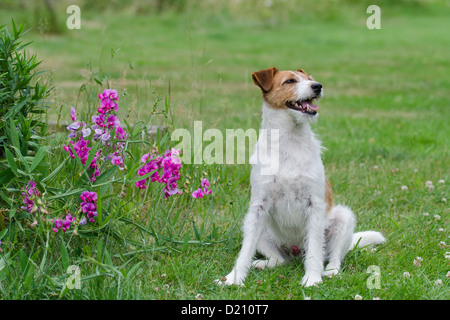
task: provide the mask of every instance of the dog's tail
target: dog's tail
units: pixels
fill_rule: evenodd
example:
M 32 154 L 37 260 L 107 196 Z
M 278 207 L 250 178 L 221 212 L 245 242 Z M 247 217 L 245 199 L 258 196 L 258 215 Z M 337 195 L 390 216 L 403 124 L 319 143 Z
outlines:
M 372 231 L 364 231 L 362 232 L 358 232 L 353 234 L 351 245 L 350 244 L 349 250 L 351 250 L 355 248 L 356 247 L 361 248 L 372 245 L 379 244 L 385 242 L 385 238 L 384 237 L 380 232 Z

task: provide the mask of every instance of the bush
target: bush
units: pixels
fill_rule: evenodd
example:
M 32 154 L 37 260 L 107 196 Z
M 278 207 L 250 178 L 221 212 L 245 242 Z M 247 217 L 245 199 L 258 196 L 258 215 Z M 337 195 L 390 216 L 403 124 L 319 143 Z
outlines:
M 7 162 L 1 161 L 0 166 L 1 171 L 0 178 L 0 184 L 6 183 L 10 185 L 15 183 L 15 178 L 22 174 L 13 160 L 13 154 L 18 158 L 32 156 L 24 160 L 33 163 L 33 158 L 41 147 L 41 141 L 47 130 L 47 124 L 42 120 L 47 108 L 44 101 L 50 95 L 50 88 L 47 83 L 43 83 L 39 77 L 42 73 L 36 70 L 40 63 L 35 55 L 29 56 L 24 49 L 29 43 L 22 44 L 20 39 L 26 32 L 22 24 L 18 29 L 13 20 L 12 25 L 12 32 L 4 25 L 0 27 L 0 159 L 8 158 Z M 41 151 L 40 156 L 44 153 Z

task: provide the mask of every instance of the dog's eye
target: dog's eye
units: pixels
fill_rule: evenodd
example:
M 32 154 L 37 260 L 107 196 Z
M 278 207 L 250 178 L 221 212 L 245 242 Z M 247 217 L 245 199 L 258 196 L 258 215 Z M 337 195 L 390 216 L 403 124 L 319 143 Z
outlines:
M 290 84 L 298 82 L 296 81 L 298 80 L 291 78 L 293 79 L 289 79 L 287 80 L 282 84 Z

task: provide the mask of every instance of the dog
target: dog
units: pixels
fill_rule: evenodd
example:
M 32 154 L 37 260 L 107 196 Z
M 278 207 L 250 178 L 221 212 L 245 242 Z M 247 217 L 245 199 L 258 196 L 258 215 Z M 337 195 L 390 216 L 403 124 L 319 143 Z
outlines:
M 300 284 L 306 287 L 320 284 L 323 276 L 331 277 L 338 274 L 343 260 L 347 252 L 355 247 L 362 247 L 382 243 L 386 240 L 380 232 L 370 231 L 354 233 L 356 219 L 351 209 L 343 205 L 334 205 L 333 194 L 329 183 L 325 176 L 325 171 L 321 158 L 322 144 L 310 128 L 310 123 L 316 121 L 319 109 L 317 102 L 323 95 L 323 87 L 302 69 L 294 71 L 281 71 L 273 67 L 252 73 L 252 81 L 261 89 L 263 99 L 261 128 L 277 133 L 278 143 L 272 151 L 278 151 L 279 170 L 273 174 L 261 174 L 261 163 L 252 163 L 251 180 L 251 196 L 249 208 L 243 223 L 243 239 L 242 246 L 233 269 L 226 277 L 216 280 L 218 284 L 235 285 L 242 285 L 251 267 L 258 269 L 272 268 L 287 263 L 296 256 L 303 255 L 305 272 Z M 264 145 L 261 135 L 256 144 L 256 150 Z M 257 251 L 266 258 L 252 261 Z M 324 270 L 324 261 L 329 262 Z

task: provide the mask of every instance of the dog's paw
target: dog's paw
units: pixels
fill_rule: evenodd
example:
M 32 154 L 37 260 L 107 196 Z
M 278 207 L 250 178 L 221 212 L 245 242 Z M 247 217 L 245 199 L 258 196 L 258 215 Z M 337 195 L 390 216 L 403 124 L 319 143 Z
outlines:
M 228 282 L 226 277 L 220 277 L 219 279 L 215 279 L 214 282 L 218 285 L 223 286 L 228 285 L 232 285 L 233 283 L 229 281 Z
M 214 282 L 219 285 L 229 285 L 227 286 L 235 285 L 244 286 L 243 281 L 243 280 L 235 276 L 233 272 L 228 275 L 215 280 Z
M 304 274 L 306 275 L 302 278 L 301 285 L 307 287 L 316 286 L 322 283 L 322 279 L 320 275 L 312 275 Z
M 327 269 L 329 270 L 325 270 L 322 274 L 322 276 L 326 277 L 331 278 L 339 274 L 339 270 L 337 269 Z
M 252 267 L 256 269 L 262 270 L 268 267 L 269 265 L 269 261 L 267 260 L 256 260 L 252 262 Z

